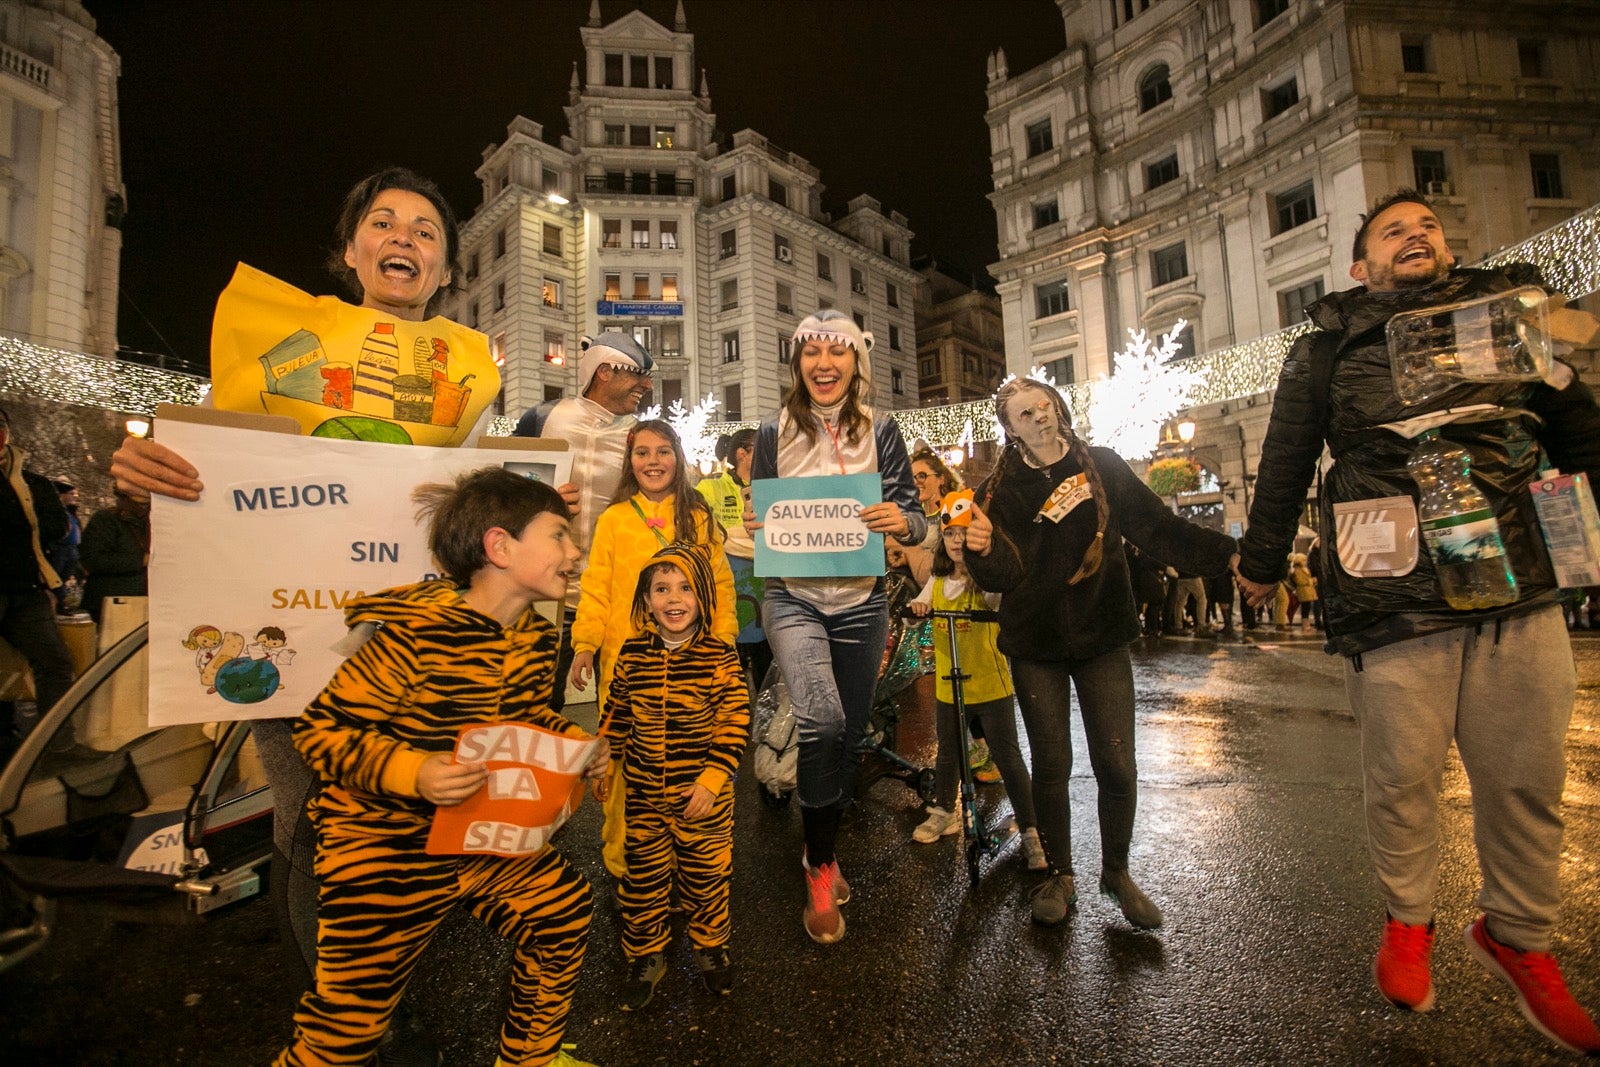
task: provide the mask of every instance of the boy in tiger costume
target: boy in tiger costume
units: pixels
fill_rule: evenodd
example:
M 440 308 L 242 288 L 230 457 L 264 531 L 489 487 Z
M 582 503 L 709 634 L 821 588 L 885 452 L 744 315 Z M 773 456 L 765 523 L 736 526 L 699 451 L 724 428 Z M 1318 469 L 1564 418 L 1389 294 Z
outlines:
M 483 763 L 456 763 L 452 752 L 461 727 L 472 723 L 514 721 L 581 738 L 583 732 L 550 709 L 558 642 L 555 627 L 531 609 L 533 600 L 560 600 L 580 554 L 570 538 L 566 506 L 554 489 L 497 468 L 462 474 L 453 485 L 420 486 L 414 497 L 430 520 L 429 547 L 446 576 L 360 598 L 347 608 L 347 621 L 364 641 L 294 725 L 294 744 L 324 785 L 309 811 L 318 832 L 316 871 L 321 886 L 315 983 L 296 1011 L 294 1043 L 276 1060 L 281 1065 L 368 1064 L 419 958 L 444 915 L 459 902 L 514 946 L 511 1005 L 501 1032 L 497 1067 L 579 1066 L 561 1047 L 564 1025 L 586 946 L 592 908 L 589 884 L 553 848 L 513 859 L 490 855 L 429 856 L 426 845 L 436 806 L 457 806 L 482 788 L 488 774 Z M 608 764 L 603 740 L 585 774 L 596 777 Z
M 710 993 L 727 995 L 733 984 L 728 950 L 734 792 L 733 780 L 747 740 L 750 709 L 748 692 L 735 646 L 713 635 L 707 622 L 716 611 L 716 584 L 705 546 L 676 541 L 655 554 L 640 575 L 632 604 L 633 626 L 642 632 L 621 644 L 611 685 L 609 719 L 603 731 L 622 767 L 626 820 L 624 844 L 626 868 L 617 898 L 623 923 L 622 948 L 630 966 L 620 1005 L 629 1012 L 646 1006 L 665 969 L 665 950 L 670 942 L 669 899 L 674 878 L 694 949 L 694 963 Z

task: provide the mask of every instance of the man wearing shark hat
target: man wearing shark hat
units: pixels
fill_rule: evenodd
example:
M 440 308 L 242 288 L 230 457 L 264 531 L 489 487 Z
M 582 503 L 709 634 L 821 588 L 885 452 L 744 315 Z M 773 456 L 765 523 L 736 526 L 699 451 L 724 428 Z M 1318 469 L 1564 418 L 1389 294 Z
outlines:
M 565 679 L 572 659 L 569 632 L 579 598 L 582 571 L 586 566 L 597 518 L 609 505 L 621 481 L 626 463 L 628 434 L 637 423 L 636 410 L 650 390 L 655 361 L 631 335 L 614 331 L 581 340 L 583 352 L 579 365 L 578 396 L 562 399 L 549 411 L 538 437 L 566 440 L 572 455 L 571 481 L 558 488 L 573 511 L 572 537 L 583 555 L 568 588 L 557 679 Z M 564 688 L 558 685 L 555 697 L 556 711 L 564 706 Z

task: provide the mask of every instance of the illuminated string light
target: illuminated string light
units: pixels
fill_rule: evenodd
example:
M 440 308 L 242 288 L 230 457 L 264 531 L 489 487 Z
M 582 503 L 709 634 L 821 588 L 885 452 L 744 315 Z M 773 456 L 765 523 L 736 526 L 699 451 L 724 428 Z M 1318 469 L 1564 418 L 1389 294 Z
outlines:
M 96 407 L 152 417 L 158 403 L 198 404 L 210 385 L 203 379 L 136 364 L 77 353 L 0 335 L 0 392 L 34 399 Z M 1485 259 L 1480 266 L 1497 266 L 1516 261 L 1537 265 L 1549 285 L 1576 300 L 1600 289 L 1600 204 Z M 1195 377 L 1187 403 L 1194 407 L 1262 393 L 1275 387 L 1281 365 L 1295 339 L 1313 328 L 1305 323 L 1184 361 L 1184 369 Z M 907 440 L 922 439 L 937 447 L 996 440 L 992 398 L 959 404 L 892 412 Z M 1075 383 L 1059 387 L 1075 414 L 1091 411 L 1096 383 Z M 705 422 L 701 437 L 714 443 L 717 435 L 756 425 L 754 421 L 716 422 Z M 510 436 L 516 421 L 504 416 L 493 419 L 489 432 L 496 436 Z

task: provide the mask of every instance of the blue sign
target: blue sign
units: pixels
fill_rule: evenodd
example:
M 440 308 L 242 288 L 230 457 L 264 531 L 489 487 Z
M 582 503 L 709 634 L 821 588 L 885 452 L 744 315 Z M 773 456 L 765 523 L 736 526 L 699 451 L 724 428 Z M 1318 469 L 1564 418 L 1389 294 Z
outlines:
M 596 303 L 597 314 L 601 316 L 637 316 L 682 317 L 684 305 L 680 302 L 634 302 L 601 300 Z
M 885 573 L 883 535 L 869 532 L 858 516 L 862 507 L 882 501 L 882 482 L 879 473 L 754 480 L 751 488 L 756 521 L 764 523 L 755 536 L 755 574 L 762 577 L 821 577 L 878 576 Z

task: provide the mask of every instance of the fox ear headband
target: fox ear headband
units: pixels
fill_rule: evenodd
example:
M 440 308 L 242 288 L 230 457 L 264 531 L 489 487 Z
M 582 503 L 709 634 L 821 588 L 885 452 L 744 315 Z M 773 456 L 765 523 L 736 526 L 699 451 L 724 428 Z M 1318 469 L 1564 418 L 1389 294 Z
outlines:
M 972 518 L 971 510 L 974 503 L 974 492 L 970 489 L 961 489 L 945 495 L 940 506 L 940 516 L 942 524 L 946 527 L 964 527 L 971 524 Z

